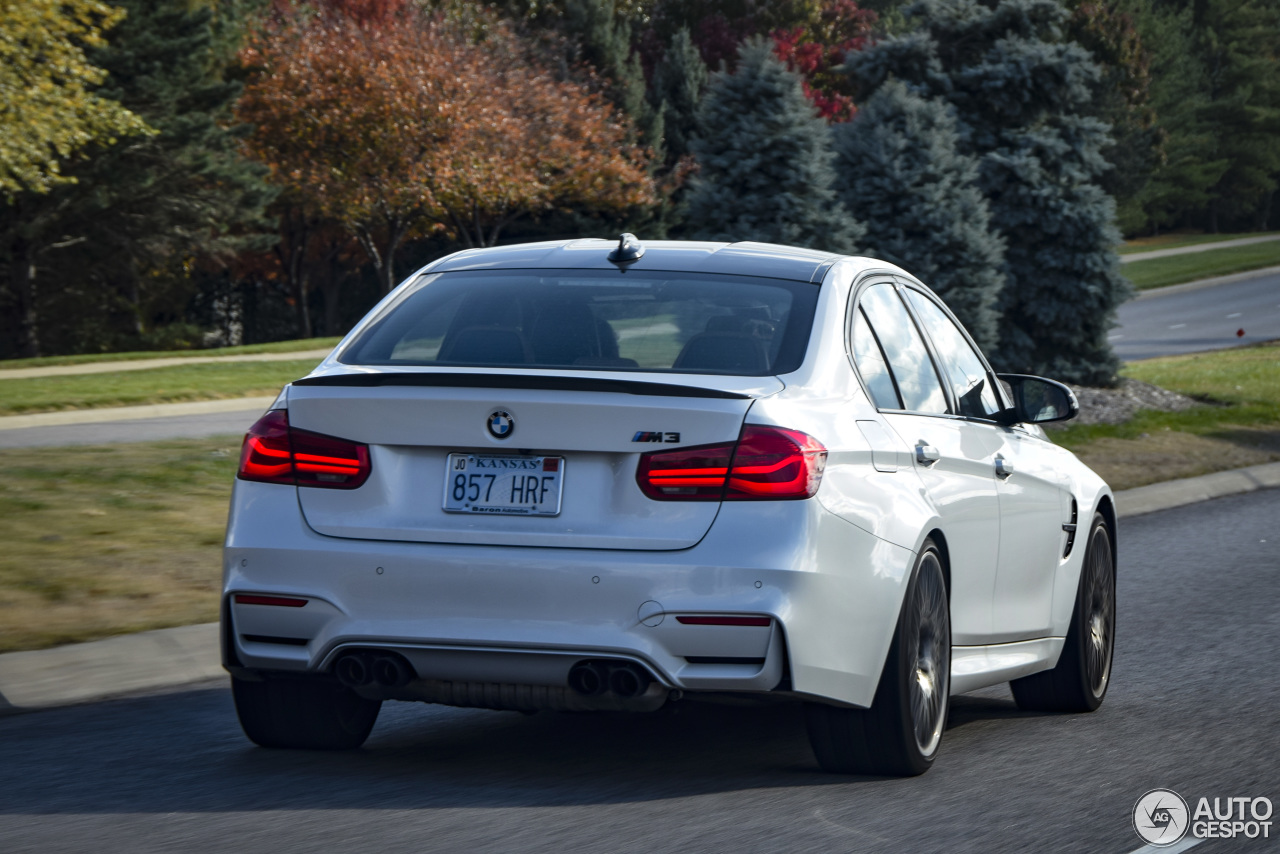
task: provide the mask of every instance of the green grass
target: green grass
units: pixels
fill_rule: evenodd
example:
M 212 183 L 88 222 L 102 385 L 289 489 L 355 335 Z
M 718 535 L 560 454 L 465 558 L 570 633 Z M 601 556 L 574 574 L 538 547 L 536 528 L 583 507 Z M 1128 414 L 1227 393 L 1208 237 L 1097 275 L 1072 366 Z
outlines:
M 1183 412 L 1141 411 L 1125 424 L 1069 426 L 1052 432 L 1053 440 L 1077 453 L 1117 490 L 1154 482 L 1256 464 L 1280 459 L 1280 341 L 1249 347 L 1141 361 L 1127 365 L 1123 374 L 1203 401 L 1203 405 Z
M 185 358 L 283 353 L 333 348 L 340 341 L 341 337 L 326 337 L 201 350 L 151 351 L 87 354 L 4 360 L 0 362 L 0 370 L 21 368 L 68 365 L 115 361 L 126 361 L 168 358 Z
M 93 447 L 29 448 L 0 451 L 0 541 L 6 545 L 0 552 L 0 652 L 90 640 L 116 634 L 216 620 L 221 546 L 239 446 L 239 436 Z
M 1134 262 L 1123 266 L 1123 273 L 1139 291 L 1272 266 L 1280 265 L 1280 240 L 1239 247 L 1210 250 L 1203 252 Z
M 318 362 L 312 359 L 269 362 L 205 363 L 114 373 L 11 379 L 0 382 L 0 415 L 4 415 L 76 409 L 193 401 L 275 394 L 287 383 L 309 373 Z
M 1117 250 L 1120 255 L 1125 255 L 1150 251 L 1175 248 L 1264 236 L 1280 236 L 1278 232 L 1250 232 L 1234 234 L 1172 234 L 1151 238 L 1140 238 L 1123 243 Z

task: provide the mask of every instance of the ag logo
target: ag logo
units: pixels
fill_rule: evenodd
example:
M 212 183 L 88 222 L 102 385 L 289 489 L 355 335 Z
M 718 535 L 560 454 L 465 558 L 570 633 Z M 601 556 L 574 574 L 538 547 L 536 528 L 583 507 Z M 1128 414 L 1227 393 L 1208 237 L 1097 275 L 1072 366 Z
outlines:
M 501 439 L 505 439 L 510 437 L 514 430 L 514 418 L 510 413 L 504 410 L 496 410 L 489 415 L 487 423 L 487 428 L 489 432 L 494 438 Z
M 1174 845 L 1186 835 L 1189 825 L 1189 812 L 1186 802 L 1177 793 L 1167 789 L 1154 789 L 1143 795 L 1134 806 L 1132 821 L 1135 831 L 1147 844 L 1158 848 Z

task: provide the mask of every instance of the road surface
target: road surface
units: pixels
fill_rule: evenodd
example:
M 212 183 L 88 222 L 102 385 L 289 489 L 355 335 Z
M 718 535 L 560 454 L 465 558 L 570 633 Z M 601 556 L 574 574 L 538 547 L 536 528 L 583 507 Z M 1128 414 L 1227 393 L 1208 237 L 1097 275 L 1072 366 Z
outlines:
M 1276 339 L 1280 338 L 1280 275 L 1272 275 L 1204 288 L 1144 295 L 1121 306 L 1118 313 L 1119 326 L 1109 336 L 1117 355 L 1125 361 L 1209 350 Z
M 223 681 L 173 693 L 0 718 L 0 849 L 6 853 L 216 851 L 274 854 L 321 851 L 427 852 L 781 852 L 1132 852 L 1142 847 L 1130 824 L 1134 802 L 1151 788 L 1168 787 L 1188 799 L 1266 796 L 1280 803 L 1280 583 L 1280 491 L 1270 489 L 1123 521 L 1119 539 L 1119 643 L 1110 697 L 1092 716 L 1021 714 L 1002 687 L 955 699 L 938 765 L 923 777 L 904 781 L 819 774 L 794 705 L 765 708 L 682 703 L 654 716 L 519 714 L 389 703 L 365 748 L 348 754 L 269 751 L 250 746 L 239 731 Z M 1271 841 L 1205 841 L 1196 854 L 1277 851 L 1274 824 Z

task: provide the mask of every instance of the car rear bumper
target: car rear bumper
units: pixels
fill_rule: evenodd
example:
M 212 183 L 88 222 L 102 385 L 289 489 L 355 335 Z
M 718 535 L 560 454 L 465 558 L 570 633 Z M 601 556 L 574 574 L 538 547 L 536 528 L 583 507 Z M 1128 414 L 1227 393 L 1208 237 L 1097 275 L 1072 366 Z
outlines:
M 789 673 L 794 690 L 852 705 L 870 705 L 898 612 L 912 555 L 834 516 L 815 501 L 726 503 L 708 535 L 694 547 L 676 551 L 638 551 L 431 544 L 333 538 L 315 533 L 303 521 L 292 487 L 238 481 L 224 553 L 225 651 L 246 670 L 325 672 L 345 649 L 381 649 L 403 654 L 422 680 L 564 687 L 570 666 L 581 660 L 601 658 L 639 663 L 664 687 L 693 691 L 770 691 Z M 696 625 L 679 619 L 712 614 L 767 618 L 765 625 Z M 236 603 L 236 594 L 288 596 L 306 601 L 302 607 Z

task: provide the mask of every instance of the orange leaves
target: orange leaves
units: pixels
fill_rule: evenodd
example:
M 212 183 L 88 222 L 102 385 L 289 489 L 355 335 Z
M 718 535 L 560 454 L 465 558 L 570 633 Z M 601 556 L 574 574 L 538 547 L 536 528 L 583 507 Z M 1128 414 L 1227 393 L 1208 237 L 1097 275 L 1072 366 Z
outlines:
M 380 222 L 420 233 L 443 226 L 468 243 L 490 244 L 512 218 L 560 207 L 580 206 L 594 210 L 618 211 L 654 202 L 654 190 L 645 170 L 648 152 L 626 145 L 627 131 L 603 100 L 571 81 L 558 80 L 532 57 L 530 48 L 503 26 L 491 27 L 482 41 L 472 41 L 445 23 L 392 0 L 328 0 L 318 14 L 283 14 L 243 52 L 243 62 L 253 71 L 240 105 L 240 117 L 255 126 L 249 147 L 297 201 L 358 231 Z

